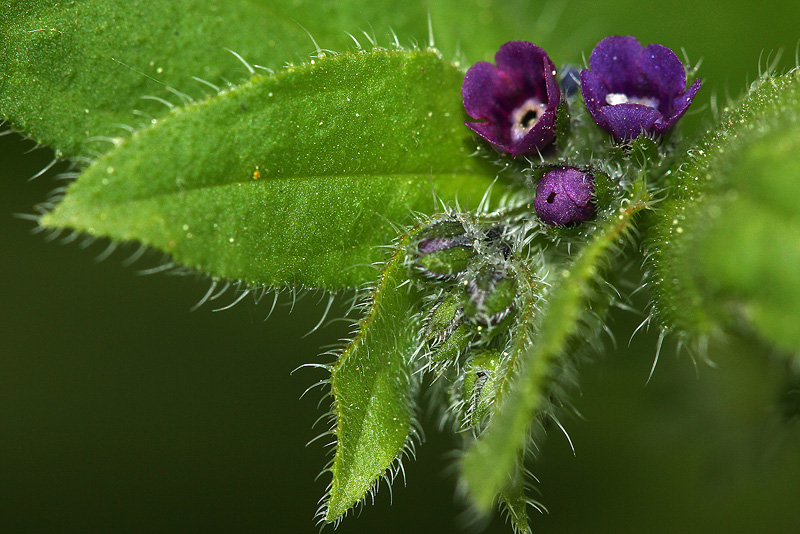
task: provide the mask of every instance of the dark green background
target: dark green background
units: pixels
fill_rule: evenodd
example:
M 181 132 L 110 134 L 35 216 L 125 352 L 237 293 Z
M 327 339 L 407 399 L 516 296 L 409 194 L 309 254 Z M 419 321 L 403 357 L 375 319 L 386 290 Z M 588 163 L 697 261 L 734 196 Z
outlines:
M 328 479 L 313 480 L 328 459 L 320 441 L 304 447 L 321 430 L 310 427 L 321 413 L 319 389 L 298 401 L 303 389 L 325 376 L 321 370 L 290 371 L 302 363 L 326 361 L 318 347 L 332 343 L 347 331 L 342 322 L 303 338 L 325 309 L 319 295 L 305 296 L 291 312 L 283 305 L 264 323 L 272 298 L 256 306 L 249 298 L 230 310 L 213 314 L 211 304 L 190 312 L 209 284 L 199 277 L 137 276 L 136 271 L 160 263 L 155 254 L 126 269 L 119 264 L 128 256 L 120 251 L 101 263 L 92 261 L 106 246 L 49 243 L 14 213 L 29 213 L 56 185 L 52 172 L 30 183 L 26 180 L 51 160 L 49 152 L 13 134 L 0 138 L 2 189 L 0 196 L 0 531 L 218 531 L 316 532 L 312 517 Z M 535 532 L 797 532 L 800 528 L 800 431 L 796 418 L 787 422 L 780 417 L 780 393 L 785 389 L 786 365 L 754 342 L 733 339 L 710 351 L 717 368 L 675 353 L 669 344 L 649 385 L 645 383 L 655 351 L 654 334 L 641 335 L 627 348 L 628 337 L 641 317 L 617 312 L 612 319 L 620 350 L 582 367 L 582 389 L 575 402 L 585 419 L 564 420 L 577 450 L 574 458 L 563 435 L 554 431 L 534 468 L 549 515 L 532 517 Z M 530 39 L 549 48 L 556 63 L 579 62 L 599 39 L 610 33 L 635 34 L 640 40 L 685 48 L 691 60 L 705 58 L 700 73 L 706 81 L 686 123 L 691 130 L 701 124 L 711 95 L 738 94 L 758 73 L 759 56 L 786 48 L 783 69 L 794 66 L 794 50 L 800 35 L 800 6 L 795 2 L 574 2 L 567 3 L 556 29 L 546 40 L 533 33 L 507 37 Z M 454 499 L 452 438 L 437 431 L 432 417 L 423 416 L 427 439 L 414 462 L 405 462 L 408 484 L 396 483 L 392 507 L 385 487 L 357 519 L 347 518 L 338 532 L 457 532 L 465 517 Z M 489 531 L 506 532 L 497 517 Z

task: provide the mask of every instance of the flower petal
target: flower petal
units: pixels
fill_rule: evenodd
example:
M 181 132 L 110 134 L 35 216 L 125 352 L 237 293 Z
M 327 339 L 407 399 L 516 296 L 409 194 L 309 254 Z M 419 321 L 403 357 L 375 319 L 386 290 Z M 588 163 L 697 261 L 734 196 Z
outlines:
M 508 90 L 508 82 L 500 71 L 493 64 L 486 62 L 478 62 L 467 71 L 461 90 L 465 109 L 470 116 L 476 119 L 494 119 L 500 110 L 498 104 L 503 100 L 503 96 Z
M 535 97 L 542 101 L 548 100 L 546 88 L 542 78 L 546 71 L 551 73 L 555 68 L 544 50 L 531 42 L 523 41 L 511 41 L 502 45 L 495 55 L 495 59 L 497 66 L 508 78 L 511 85 L 515 88 L 517 92 L 526 95 L 526 98 Z M 556 79 L 554 73 L 550 78 Z
M 625 103 L 611 106 L 604 106 L 599 111 L 603 118 L 606 125 L 602 127 L 611 134 L 618 140 L 629 140 L 634 139 L 642 133 L 650 130 L 656 122 L 663 115 L 657 110 L 648 106 L 636 104 Z
M 510 140 L 510 136 L 499 137 L 508 129 L 499 129 L 493 124 L 488 122 L 484 123 L 470 122 L 465 122 L 465 124 L 478 135 L 487 141 L 501 152 L 513 154 Z
M 702 81 L 698 78 L 684 93 L 675 98 L 672 104 L 672 111 L 670 115 L 664 118 L 663 122 L 655 125 L 657 132 L 665 132 L 671 129 L 684 114 L 693 100 L 701 86 Z
M 552 142 L 556 135 L 555 126 L 557 112 L 553 109 L 549 109 L 542 114 L 534 127 L 521 139 L 515 145 L 511 145 L 510 153 L 514 157 L 524 154 L 535 153 L 539 149 L 544 147 Z
M 555 139 L 555 123 L 557 110 L 561 101 L 561 93 L 556 77 L 556 68 L 544 50 L 530 42 L 512 41 L 502 45 L 495 56 L 497 66 L 484 62 L 477 63 L 467 71 L 462 88 L 462 96 L 466 112 L 473 118 L 486 120 L 486 122 L 466 122 L 465 124 L 499 150 L 516 156 L 535 152 L 549 144 Z M 533 122 L 529 112 L 535 112 L 537 121 Z
M 649 44 L 643 51 L 638 60 L 638 66 L 644 78 L 649 95 L 656 96 L 659 100 L 662 111 L 667 111 L 663 106 L 670 105 L 673 98 L 684 91 L 686 84 L 686 73 L 683 65 L 677 56 L 671 49 L 659 44 Z
M 600 41 L 592 52 L 589 60 L 591 71 L 604 81 L 608 92 L 619 93 L 625 93 L 636 92 L 639 87 L 639 74 L 637 63 L 639 56 L 642 52 L 642 47 L 639 41 L 631 36 L 609 36 Z
M 598 125 L 605 129 L 606 125 L 605 119 L 600 112 L 601 107 L 606 106 L 605 98 L 608 93 L 604 86 L 602 81 L 596 74 L 586 68 L 580 73 L 581 90 L 585 105 L 593 118 Z

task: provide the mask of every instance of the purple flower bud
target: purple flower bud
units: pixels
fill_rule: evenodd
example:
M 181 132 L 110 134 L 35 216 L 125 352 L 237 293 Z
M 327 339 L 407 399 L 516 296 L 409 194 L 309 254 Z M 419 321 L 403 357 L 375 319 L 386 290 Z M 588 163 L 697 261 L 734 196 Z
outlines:
M 619 141 L 631 140 L 643 133 L 659 136 L 671 130 L 687 110 L 701 85 L 699 78 L 686 90 L 686 73 L 683 65 L 672 50 L 659 44 L 652 44 L 643 48 L 637 39 L 630 36 L 609 36 L 599 42 L 592 52 L 589 61 L 591 70 L 586 69 L 581 72 L 581 89 L 586 107 L 598 125 Z
M 558 168 L 544 174 L 537 185 L 534 207 L 538 216 L 544 223 L 554 226 L 572 226 L 592 218 L 595 214 L 594 193 L 594 176 L 574 168 Z
M 467 71 L 462 88 L 462 97 L 467 114 L 476 119 L 485 119 L 487 122 L 466 122 L 465 124 L 499 150 L 515 157 L 523 154 L 534 153 L 550 144 L 555 138 L 556 114 L 561 98 L 560 90 L 556 78 L 556 68 L 544 50 L 530 42 L 512 41 L 502 45 L 495 56 L 496 66 L 486 62 L 478 62 Z

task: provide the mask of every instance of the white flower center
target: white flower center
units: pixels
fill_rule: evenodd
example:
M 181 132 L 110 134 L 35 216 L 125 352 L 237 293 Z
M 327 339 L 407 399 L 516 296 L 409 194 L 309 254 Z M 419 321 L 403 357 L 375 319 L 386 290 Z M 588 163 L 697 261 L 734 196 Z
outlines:
M 607 104 L 612 106 L 620 104 L 629 103 L 643 105 L 657 109 L 659 103 L 657 98 L 645 98 L 629 97 L 623 93 L 608 93 L 605 98 Z
M 546 105 L 534 98 L 530 98 L 513 111 L 511 119 L 511 137 L 513 142 L 517 143 L 527 134 L 532 130 L 546 110 Z

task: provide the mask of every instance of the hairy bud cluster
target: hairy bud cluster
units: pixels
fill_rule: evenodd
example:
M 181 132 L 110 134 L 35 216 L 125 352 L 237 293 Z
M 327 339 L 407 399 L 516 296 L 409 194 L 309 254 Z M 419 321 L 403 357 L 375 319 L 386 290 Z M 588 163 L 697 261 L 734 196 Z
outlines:
M 451 215 L 431 223 L 420 231 L 411 246 L 412 268 L 418 275 L 416 279 L 422 288 L 430 291 L 430 303 L 425 314 L 425 324 L 422 336 L 423 348 L 433 366 L 442 367 L 468 359 L 473 348 L 486 346 L 514 314 L 517 291 L 513 246 L 507 235 L 507 229 L 504 225 L 478 223 L 469 218 L 457 215 Z

